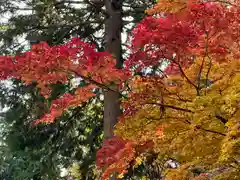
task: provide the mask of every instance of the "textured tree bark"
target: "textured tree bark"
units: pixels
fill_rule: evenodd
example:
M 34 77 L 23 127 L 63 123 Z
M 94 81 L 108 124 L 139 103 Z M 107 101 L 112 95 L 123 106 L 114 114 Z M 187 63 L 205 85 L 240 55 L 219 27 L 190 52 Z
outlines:
M 105 29 L 105 46 L 106 50 L 112 54 L 116 59 L 116 66 L 117 68 L 121 68 L 123 63 L 122 58 L 121 38 L 122 26 L 122 0 L 105 0 L 105 4 L 106 10 L 108 16 L 106 20 Z M 113 136 L 113 128 L 117 121 L 117 119 L 120 114 L 119 94 L 116 88 L 116 92 L 111 91 L 107 90 L 104 91 L 104 140 Z

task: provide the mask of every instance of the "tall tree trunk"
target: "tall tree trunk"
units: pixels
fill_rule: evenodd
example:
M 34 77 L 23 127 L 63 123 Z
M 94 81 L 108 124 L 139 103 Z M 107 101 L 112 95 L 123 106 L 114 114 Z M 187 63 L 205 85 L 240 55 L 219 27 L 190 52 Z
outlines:
M 116 64 L 117 68 L 121 68 L 123 63 L 122 58 L 121 40 L 122 24 L 122 0 L 105 0 L 105 5 L 108 16 L 106 20 L 105 29 L 106 47 L 105 45 L 106 50 L 112 54 L 116 59 Z M 105 92 L 104 90 L 104 140 L 113 136 L 113 128 L 117 121 L 117 119 L 120 114 L 119 94 L 116 88 L 116 92 L 106 90 Z

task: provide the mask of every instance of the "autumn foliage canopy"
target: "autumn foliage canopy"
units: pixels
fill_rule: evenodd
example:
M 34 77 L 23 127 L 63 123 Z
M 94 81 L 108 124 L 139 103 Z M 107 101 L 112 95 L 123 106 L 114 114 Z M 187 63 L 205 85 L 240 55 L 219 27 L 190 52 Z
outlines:
M 45 43 L 41 43 L 32 47 L 30 51 L 11 57 L 0 57 L 0 79 L 18 78 L 28 85 L 35 81 L 43 96 L 47 99 L 51 94 L 50 84 L 61 83 L 65 84 L 75 78 L 80 78 L 86 82 L 85 86 L 76 88 L 75 93 L 67 93 L 52 102 L 48 113 L 34 123 L 52 123 L 67 110 L 80 105 L 94 95 L 93 88 L 101 88 L 111 90 L 114 84 L 118 86 L 120 94 L 127 91 L 127 97 L 123 96 L 121 103 L 123 112 L 115 128 L 115 137 L 104 142 L 103 147 L 97 152 L 97 165 L 103 169 L 103 179 L 107 179 L 112 173 L 118 173 L 120 179 L 126 173 L 128 168 L 133 168 L 140 164 L 145 157 L 145 153 L 151 151 L 158 155 L 158 162 L 171 158 L 175 159 L 181 164 L 179 168 L 172 170 L 166 169 L 166 179 L 172 180 L 195 179 L 209 179 L 213 177 L 217 179 L 232 179 L 240 177 L 240 83 L 240 4 L 236 1 L 214 1 L 182 0 L 159 0 L 155 7 L 147 11 L 148 16 L 137 25 L 131 35 L 132 39 L 130 48 L 131 54 L 126 61 L 123 69 L 116 69 L 114 57 L 105 52 L 96 52 L 93 46 L 76 38 L 63 45 L 50 47 Z M 195 166 L 199 166 L 211 173 L 197 176 L 190 170 Z M 152 75 L 133 75 L 133 72 L 146 72 L 148 68 L 155 71 Z M 216 168 L 225 170 L 216 172 Z

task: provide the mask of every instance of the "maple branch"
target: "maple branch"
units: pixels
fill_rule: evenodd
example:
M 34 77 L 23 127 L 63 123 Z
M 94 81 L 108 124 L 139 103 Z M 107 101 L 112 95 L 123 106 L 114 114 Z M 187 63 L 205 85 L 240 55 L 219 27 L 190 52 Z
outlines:
M 205 60 L 205 56 L 204 56 L 201 64 L 199 72 L 197 76 L 198 85 L 197 86 L 197 96 L 200 96 L 200 91 L 201 87 L 200 89 L 201 81 L 201 76 L 203 68 L 203 67 Z
M 207 87 L 208 79 L 210 71 L 212 67 L 212 60 L 208 55 L 209 60 L 210 58 L 209 66 L 206 76 L 205 86 Z M 205 94 L 206 96 L 206 92 L 207 92 L 205 89 Z
M 190 84 L 196 88 L 197 89 L 198 88 L 187 76 L 183 70 L 179 62 L 178 64 L 175 60 L 175 62 L 178 66 L 180 71 L 184 77 L 185 77 L 189 84 Z
M 190 112 L 193 113 L 193 111 L 190 111 L 192 110 L 182 108 L 169 105 L 165 105 L 160 103 L 146 103 L 149 104 L 158 105 L 162 107 L 172 108 L 173 109 L 182 111 L 186 112 Z M 196 129 L 200 129 L 207 132 L 214 133 L 219 135 L 226 136 L 226 134 L 216 131 L 208 129 L 206 129 L 202 127 L 199 125 L 195 126 Z M 192 125 L 192 123 L 186 119 L 185 118 L 185 122 L 186 122 L 190 125 Z
M 144 104 L 158 105 L 159 106 L 168 108 L 177 110 L 187 112 L 193 113 L 194 112 L 188 109 L 183 108 L 170 105 L 162 104 L 163 103 L 159 103 L 149 102 L 151 103 L 146 103 Z
M 117 91 L 107 86 L 92 79 L 82 75 L 74 71 L 73 71 L 75 74 L 84 80 L 88 82 L 96 85 L 104 89 L 111 91 L 117 92 Z
M 222 122 L 222 123 L 226 124 L 228 121 L 228 120 L 219 115 L 214 116 Z
M 105 89 L 116 92 L 116 90 L 112 89 L 109 87 L 94 80 L 88 77 L 82 75 L 76 71 L 72 69 L 70 70 L 79 77 L 88 82 L 96 85 L 104 89 Z
M 167 98 L 168 98 L 181 101 L 186 102 L 193 102 L 191 100 L 185 99 L 182 98 L 182 96 L 181 98 L 179 94 L 170 92 L 167 88 L 166 91 L 168 92 L 167 96 L 168 94 Z M 172 97 L 175 96 L 176 96 L 176 98 Z
M 196 126 L 197 129 L 200 129 L 207 132 L 214 133 L 219 135 L 226 136 L 226 134 L 216 131 L 212 130 L 206 129 L 200 126 Z
M 201 87 L 200 88 L 201 82 L 201 77 L 203 68 L 205 61 L 205 59 L 208 54 L 208 38 L 209 40 L 208 32 L 204 32 L 206 33 L 206 35 L 205 50 L 202 62 L 200 68 L 197 78 L 198 83 L 197 88 L 197 95 L 199 96 L 200 95 L 200 91 Z
M 90 83 L 97 85 L 97 86 L 106 90 L 112 91 L 114 92 L 118 92 L 120 96 L 123 96 L 121 97 L 128 98 L 123 94 L 118 91 L 119 90 L 113 89 L 104 84 L 98 82 L 88 77 L 82 75 L 76 71 L 74 70 L 70 70 L 77 75 L 77 76 Z
M 225 134 L 217 131 L 206 129 L 200 126 L 201 125 L 196 125 L 195 127 L 196 129 L 200 129 L 204 131 L 213 133 L 218 134 L 223 136 L 227 136 Z M 192 125 L 192 123 L 186 119 L 185 121 L 190 125 Z
M 204 128 L 199 125 L 195 126 L 196 129 L 200 129 L 207 132 L 214 133 L 219 135 L 226 136 L 226 134 L 216 131 L 208 129 L 206 129 Z M 190 125 L 192 125 L 192 123 L 188 120 L 183 118 L 185 121 L 186 122 Z M 173 117 L 168 117 L 171 118 Z

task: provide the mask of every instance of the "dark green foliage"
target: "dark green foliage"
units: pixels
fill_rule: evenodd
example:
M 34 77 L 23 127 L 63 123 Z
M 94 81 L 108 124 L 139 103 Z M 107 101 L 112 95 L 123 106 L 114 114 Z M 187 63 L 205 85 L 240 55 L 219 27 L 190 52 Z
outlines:
M 8 1 L 2 2 L 0 5 L 0 15 L 6 16 L 6 12 L 12 13 L 7 24 L 8 30 L 0 32 L 0 39 L 6 43 L 1 48 L 2 51 L 7 52 L 6 49 L 11 50 L 15 50 L 23 48 L 23 44 L 13 41 L 15 37 L 24 35 L 31 41 L 35 43 L 42 41 L 47 41 L 50 45 L 63 43 L 66 40 L 74 36 L 78 36 L 87 41 L 95 43 L 100 51 L 104 46 L 104 25 L 106 17 L 108 16 L 103 7 L 103 3 L 96 3 L 104 1 L 100 0 L 93 0 L 69 1 L 61 0 L 63 1 L 51 0 L 46 1 L 36 0 L 30 0 L 20 1 L 14 0 L 10 2 Z M 134 25 L 142 19 L 145 15 L 144 11 L 155 3 L 153 0 L 139 0 L 135 1 L 125 0 L 123 3 L 123 15 L 124 21 L 123 32 L 129 33 Z
M 92 99 L 81 107 L 76 108 L 71 111 L 64 114 L 56 123 L 47 125 L 39 125 L 35 127 L 31 127 L 32 124 L 37 116 L 41 116 L 44 112 L 43 101 L 42 97 L 38 95 L 37 90 L 32 86 L 23 86 L 18 82 L 14 82 L 14 88 L 11 90 L 4 89 L 5 95 L 1 94 L 1 98 L 10 108 L 5 114 L 5 130 L 2 136 L 6 140 L 4 141 L 5 147 L 0 149 L 2 150 L 6 149 L 7 152 L 2 152 L 6 159 L 2 161 L 7 165 L 1 167 L 2 171 L 1 174 L 5 179 L 7 175 L 12 179 L 48 179 L 59 178 L 60 166 L 67 168 L 75 161 L 84 162 L 89 164 L 93 164 L 95 159 L 95 152 L 101 144 L 102 126 L 102 102 L 97 98 Z M 28 97 L 23 98 L 23 95 L 18 92 L 25 92 Z M 33 105 L 38 104 L 37 107 Z

